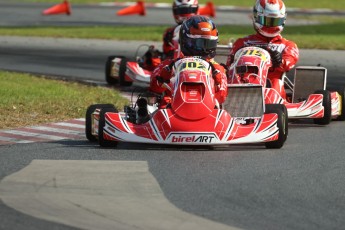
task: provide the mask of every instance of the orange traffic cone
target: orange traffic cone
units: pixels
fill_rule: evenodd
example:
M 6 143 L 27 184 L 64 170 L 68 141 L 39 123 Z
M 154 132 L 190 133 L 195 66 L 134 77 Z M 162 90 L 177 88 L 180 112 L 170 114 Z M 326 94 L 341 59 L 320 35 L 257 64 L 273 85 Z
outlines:
M 204 15 L 214 17 L 216 16 L 214 4 L 211 2 L 207 2 L 205 6 L 201 8 L 202 7 L 199 7 L 198 14 L 200 15 Z
M 117 12 L 117 15 L 121 16 L 126 15 L 134 14 L 138 14 L 142 16 L 145 16 L 146 14 L 145 6 L 143 1 L 138 1 L 136 5 L 125 7 L 127 8 L 122 9 Z
M 69 2 L 66 0 L 64 0 L 63 3 L 55 5 L 47 9 L 42 12 L 43 15 L 60 14 L 65 14 L 70 15 L 71 13 L 71 8 Z

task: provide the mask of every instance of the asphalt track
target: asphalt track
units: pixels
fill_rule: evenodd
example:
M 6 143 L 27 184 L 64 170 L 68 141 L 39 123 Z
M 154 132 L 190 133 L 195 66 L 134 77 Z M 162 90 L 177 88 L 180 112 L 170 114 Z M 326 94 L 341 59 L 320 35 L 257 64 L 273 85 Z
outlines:
M 318 126 L 306 121 L 289 124 L 289 138 L 281 150 L 268 150 L 259 145 L 231 146 L 208 148 L 171 147 L 122 143 L 115 149 L 103 149 L 84 140 L 64 140 L 42 143 L 20 144 L 0 146 L 0 229 L 181 229 L 344 229 L 345 219 L 344 150 L 345 122 L 333 122 L 327 127 Z M 50 40 L 11 38 L 5 37 L 0 39 L 0 68 L 40 73 L 103 82 L 103 69 L 105 56 L 116 53 L 131 56 L 139 43 L 126 43 L 74 40 Z M 324 64 L 329 70 L 329 83 L 332 87 L 345 84 L 344 72 L 342 63 L 344 52 L 302 50 L 301 63 L 306 64 Z
M 80 26 L 99 25 L 172 25 L 176 24 L 172 15 L 171 7 L 166 5 L 159 7 L 146 6 L 146 16 L 135 15 L 127 16 L 116 16 L 116 12 L 125 7 L 119 4 L 109 2 L 104 5 L 97 4 L 81 5 L 74 5 L 73 1 L 69 1 L 71 4 L 71 15 L 58 15 L 42 16 L 42 11 L 56 4 L 30 3 L 17 3 L 11 0 L 0 0 L 0 18 L 5 20 L 0 21 L 0 26 L 45 26 L 54 25 L 67 26 L 76 25 Z M 214 22 L 218 25 L 241 24 L 251 24 L 250 18 L 252 14 L 252 7 L 241 7 L 243 8 L 232 7 L 216 6 Z M 288 8 L 287 11 L 289 17 L 287 21 L 287 25 L 306 24 L 313 24 L 317 21 L 309 21 L 296 16 L 311 14 L 329 14 L 333 16 L 337 16 L 344 17 L 345 11 L 330 11 L 326 10 L 310 11 L 303 9 L 298 9 Z M 56 1 L 57 4 L 63 1 Z

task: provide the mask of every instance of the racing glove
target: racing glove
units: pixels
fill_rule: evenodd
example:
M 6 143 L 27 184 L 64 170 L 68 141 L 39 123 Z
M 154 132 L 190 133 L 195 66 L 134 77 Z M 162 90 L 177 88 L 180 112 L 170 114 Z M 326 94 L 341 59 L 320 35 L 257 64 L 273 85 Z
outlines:
M 165 34 L 163 39 L 166 44 L 168 44 L 172 43 L 172 41 L 174 34 L 174 29 L 167 31 L 166 34 Z
M 220 104 L 223 104 L 227 97 L 227 89 L 222 87 L 217 87 L 215 95 L 216 98 Z
M 213 75 L 215 82 L 216 85 L 220 85 L 222 82 L 222 76 L 221 72 L 217 69 L 216 68 L 213 72 Z
M 170 79 L 164 79 L 163 77 L 159 76 L 156 77 L 157 80 L 160 84 L 167 83 L 169 84 L 170 83 Z
M 273 67 L 279 67 L 282 62 L 282 53 L 276 50 L 275 51 L 271 50 L 269 51 L 272 61 Z
M 164 83 L 168 83 L 168 84 L 170 83 L 171 75 L 171 69 L 169 65 L 165 65 L 165 66 L 161 68 L 159 73 L 157 77 L 156 78 L 157 82 L 161 85 Z

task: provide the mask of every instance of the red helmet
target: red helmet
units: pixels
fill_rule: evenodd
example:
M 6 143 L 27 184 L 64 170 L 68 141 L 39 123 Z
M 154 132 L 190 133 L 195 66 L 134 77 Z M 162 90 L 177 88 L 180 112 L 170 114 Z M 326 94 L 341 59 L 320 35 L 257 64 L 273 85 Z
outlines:
M 185 19 L 187 19 L 192 16 L 197 14 L 198 8 L 198 0 L 174 0 L 173 6 L 172 8 L 174 17 L 177 24 L 181 24 Z
M 218 40 L 218 31 L 215 25 L 212 20 L 205 16 L 195 15 L 184 21 L 181 26 L 180 31 L 179 38 L 179 42 L 181 49 L 182 53 L 186 56 L 199 56 L 207 58 L 211 58 L 215 57 Z
M 257 0 L 253 9 L 253 22 L 255 30 L 265 37 L 274 37 L 280 34 L 283 30 L 285 24 L 286 18 L 285 6 L 283 0 Z

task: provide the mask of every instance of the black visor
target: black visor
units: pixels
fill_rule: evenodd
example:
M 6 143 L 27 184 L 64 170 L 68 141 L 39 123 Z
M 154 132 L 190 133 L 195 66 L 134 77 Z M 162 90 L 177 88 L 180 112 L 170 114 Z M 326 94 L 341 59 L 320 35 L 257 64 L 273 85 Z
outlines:
M 173 10 L 173 14 L 176 15 L 183 15 L 187 14 L 196 13 L 198 8 L 199 7 L 186 6 L 182 6 L 184 7 L 174 7 Z
M 218 46 L 217 45 L 218 41 L 217 40 L 213 40 L 201 38 L 186 38 L 186 42 L 187 46 L 192 48 L 195 50 L 200 51 L 204 51 L 214 49 Z

